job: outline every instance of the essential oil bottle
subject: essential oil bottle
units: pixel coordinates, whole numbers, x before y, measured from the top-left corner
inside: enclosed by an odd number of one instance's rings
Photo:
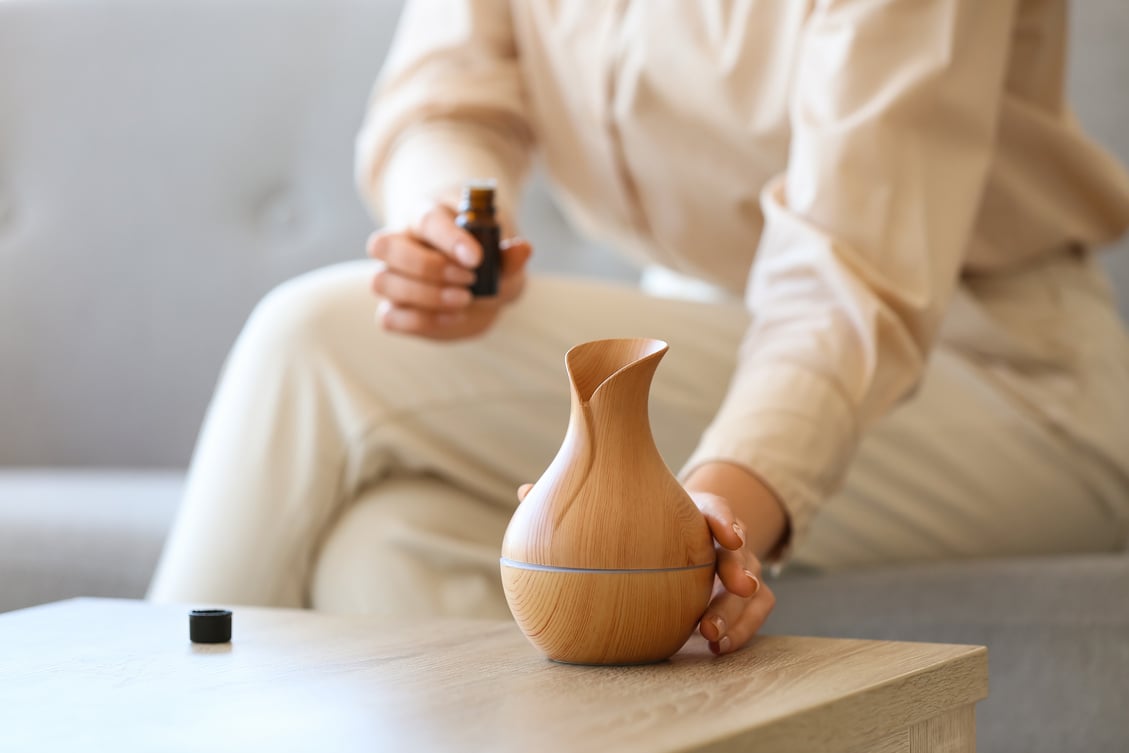
[[[472,181],[464,187],[457,217],[456,224],[469,232],[481,245],[483,256],[482,263],[476,270],[476,280],[469,288],[475,297],[497,296],[501,270],[501,253],[500,249],[501,233],[495,211],[495,185],[493,181]]]

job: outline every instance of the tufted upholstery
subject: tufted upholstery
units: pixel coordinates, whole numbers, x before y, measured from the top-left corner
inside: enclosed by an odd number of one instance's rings
[[[387,0],[259,0],[150,3],[145,0],[5,0],[0,10],[0,225],[0,464],[184,466],[224,354],[255,301],[273,285],[306,269],[359,256],[373,224],[356,197],[352,181],[352,141],[395,25],[400,3]],[[548,214],[554,236],[564,229],[558,217]]]
[[[352,139],[394,27],[400,4],[392,0],[206,0],[153,3],[143,0],[5,0],[0,8],[0,238],[0,464],[184,466],[223,356],[255,300],[276,283],[308,268],[358,256],[372,224],[356,199],[351,180]],[[1078,4],[1078,48],[1071,84],[1088,124],[1129,157],[1129,102],[1123,94],[1129,63],[1120,40],[1129,39],[1129,11],[1121,0],[1088,0]],[[558,252],[580,246],[537,192],[526,231],[540,244],[541,267],[576,268]],[[1129,291],[1129,254],[1117,262]]]
[[[319,2],[316,14],[303,2],[177,2],[44,0],[18,0],[0,5],[0,288],[0,462],[9,464],[184,465],[220,361],[257,297],[274,282],[321,263],[355,257],[370,226],[350,184],[351,145],[349,126],[357,123],[396,17],[388,2]]]

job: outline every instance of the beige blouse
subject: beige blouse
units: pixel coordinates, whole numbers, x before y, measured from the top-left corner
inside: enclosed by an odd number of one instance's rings
[[[722,459],[752,468],[782,496],[798,534],[842,478],[862,431],[913,388],[960,274],[999,273],[1070,244],[1097,245],[1117,237],[1129,224],[1129,177],[1080,131],[1064,100],[1066,0],[417,0],[409,2],[358,143],[358,181],[374,209],[391,225],[402,225],[428,199],[452,201],[459,185],[471,176],[496,176],[502,202],[514,200],[534,149],[542,158],[567,210],[588,233],[644,259],[742,294],[753,316],[727,398],[689,464]]]

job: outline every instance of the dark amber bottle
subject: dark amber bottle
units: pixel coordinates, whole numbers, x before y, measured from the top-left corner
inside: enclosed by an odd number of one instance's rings
[[[482,263],[476,270],[476,281],[469,287],[475,297],[497,296],[501,270],[501,231],[495,213],[495,187],[493,181],[478,181],[467,184],[464,188],[456,221],[457,225],[465,229],[476,238],[482,248],[483,256]]]

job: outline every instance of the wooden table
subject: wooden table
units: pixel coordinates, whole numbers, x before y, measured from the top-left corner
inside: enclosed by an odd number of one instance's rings
[[[713,656],[696,640],[670,661],[652,666],[619,668],[557,665],[536,654],[511,622],[421,621],[416,624],[284,610],[234,608],[234,643],[215,647],[189,643],[187,607],[156,607],[141,602],[81,599],[0,615],[0,750],[79,751],[311,751],[723,751],[961,752],[974,750],[974,704],[987,696],[987,654],[983,647],[790,637],[761,637],[745,650],[721,659]]]

